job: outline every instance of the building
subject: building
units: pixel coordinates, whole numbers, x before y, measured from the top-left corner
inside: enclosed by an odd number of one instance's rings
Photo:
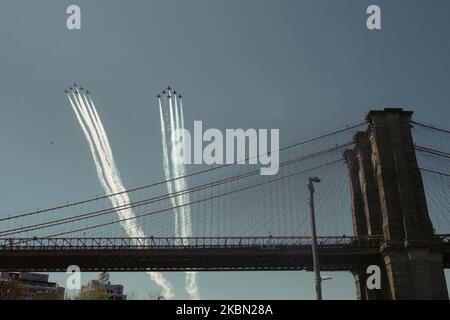
[[[59,287],[57,283],[51,282],[48,281],[50,275],[46,274],[25,272],[0,272],[0,299],[31,300],[64,300],[65,290],[63,287]]]
[[[82,285],[80,295],[83,296],[87,294],[87,293],[91,291],[102,290],[109,296],[109,300],[126,300],[127,296],[123,294],[123,285],[117,284],[112,284],[108,281],[107,283],[102,283],[102,281],[98,280],[92,280],[86,285]]]

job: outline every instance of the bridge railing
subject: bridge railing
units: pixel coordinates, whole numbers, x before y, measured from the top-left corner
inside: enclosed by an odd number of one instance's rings
[[[257,247],[279,248],[293,246],[311,246],[311,237],[270,237],[215,237],[169,238],[150,237],[144,238],[0,238],[0,250],[66,250],[70,249],[74,250],[78,249],[82,250],[117,249],[168,249],[197,248],[234,248]],[[332,237],[318,237],[318,245],[322,247],[340,247],[344,246],[365,247],[375,247],[382,241],[382,237],[360,237],[334,236]]]

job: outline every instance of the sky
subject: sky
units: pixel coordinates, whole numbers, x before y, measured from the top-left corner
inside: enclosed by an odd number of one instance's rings
[[[64,89],[76,81],[92,91],[126,187],[163,180],[159,118],[154,94],[169,84],[184,94],[186,124],[200,119],[210,128],[280,128],[281,145],[360,121],[370,108],[401,107],[413,110],[416,119],[448,128],[450,97],[450,2],[445,0],[426,1],[304,0],[192,0],[188,1],[88,0],[2,0],[0,6],[0,178],[0,216],[103,194],[87,144],[64,94]],[[314,298],[312,272],[286,272],[237,273],[200,273],[199,284],[202,298],[308,299]],[[141,298],[158,290],[143,273],[114,273],[110,281],[125,284],[125,291]],[[329,299],[355,299],[352,274],[339,273],[324,284],[324,298]],[[366,7],[377,3],[382,9],[382,30],[370,31],[366,28]],[[66,29],[66,7],[71,4],[80,5],[82,14],[82,30]],[[175,283],[177,298],[186,298],[182,274],[168,274],[168,278]],[[51,278],[64,285],[65,274],[52,274]],[[83,283],[97,275],[83,273]]]

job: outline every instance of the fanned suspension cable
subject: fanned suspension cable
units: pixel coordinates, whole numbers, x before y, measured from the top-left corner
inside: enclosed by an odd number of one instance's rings
[[[4,218],[0,218],[0,222],[24,217],[54,211],[61,209],[109,198],[118,195],[137,191],[161,185],[183,179],[209,172],[233,165],[243,162],[246,162],[253,157],[249,157],[247,158],[236,162],[232,164],[226,164],[202,170],[181,176],[170,179],[164,180],[150,184],[130,189],[120,192],[75,202],[69,203],[63,205],[37,210],[15,215],[11,215]],[[354,129],[366,124],[367,122],[364,121],[353,125],[349,125],[344,128],[308,139],[288,145],[272,152],[279,152],[296,147],[338,134],[347,131]],[[260,156],[269,154],[267,152],[258,156]]]
[[[435,174],[447,177],[450,177],[450,174],[449,173],[445,173],[429,169],[419,167],[420,170],[426,172]]]
[[[415,148],[417,151],[426,153],[450,159],[450,153],[443,151],[427,147],[416,145]]]
[[[84,231],[90,230],[102,227],[140,218],[147,216],[169,211],[182,207],[188,206],[222,197],[239,192],[276,182],[282,180],[290,178],[304,173],[335,164],[342,163],[346,160],[340,159],[330,162],[311,168],[300,171],[287,175],[256,184],[255,184],[238,189],[223,193],[221,193],[208,197],[179,205],[150,212],[132,217],[120,219],[115,221],[104,223],[82,228],[67,231],[43,237],[41,238],[52,238],[67,234]]]
[[[450,130],[445,129],[436,127],[434,126],[421,123],[415,121],[411,121],[412,124],[416,124],[416,125],[431,129],[441,132],[450,134]]]
[[[0,236],[5,236],[47,228],[59,225],[93,218],[111,213],[115,213],[119,211],[125,210],[161,201],[182,195],[199,191],[207,188],[216,186],[253,176],[259,173],[259,170],[255,170],[249,172],[221,179],[197,186],[171,193],[150,198],[110,208],[82,214],[51,221],[0,231]],[[282,162],[279,167],[284,167],[306,160],[332,152],[348,147],[354,144],[354,142],[349,142],[330,148]]]

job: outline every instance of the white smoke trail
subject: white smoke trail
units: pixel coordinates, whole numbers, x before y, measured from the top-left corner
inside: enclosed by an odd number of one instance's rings
[[[165,177],[167,180],[171,180],[166,183],[168,192],[177,191],[176,184],[172,179],[177,176],[176,173],[176,169],[173,161],[168,161],[170,159],[174,159],[173,147],[174,143],[173,136],[173,121],[170,120],[173,119],[173,113],[172,108],[167,107],[169,104],[170,99],[164,95],[165,114],[168,119],[168,133],[165,132],[165,138],[169,140],[168,143],[163,141],[163,154],[164,152],[168,155],[170,154],[170,158],[168,157],[167,166],[168,164],[169,175]],[[174,215],[175,235],[177,238],[180,234],[180,229],[179,227],[180,223],[180,219],[179,214],[177,209],[174,209]],[[178,197],[172,197],[171,200],[172,206],[174,207],[178,206]],[[162,126],[165,128],[165,122],[163,118]],[[168,113],[166,109],[170,109]],[[169,96],[170,98],[170,90],[169,92]]]
[[[169,134],[170,147],[169,149],[163,140],[163,156],[165,151],[171,154],[171,158],[172,176],[166,177],[168,179],[176,178],[186,175],[186,170],[185,165],[180,161],[178,152],[182,149],[182,144],[184,144],[183,137],[181,133],[184,128],[184,120],[181,99],[179,107],[178,104],[177,96],[169,91],[168,99],[166,107],[170,110],[167,121],[170,129]],[[191,214],[189,206],[182,206],[175,211],[175,236],[185,238],[192,236],[191,223]],[[192,299],[196,300],[200,299],[200,296],[197,281],[197,272],[187,272],[185,282],[186,290]],[[168,193],[171,192],[169,188],[173,189],[177,192],[187,189],[186,179],[182,178],[174,181],[174,186],[168,183]],[[177,205],[181,205],[189,202],[189,197],[186,193],[176,198]],[[162,131],[165,126],[163,118],[161,121]]]
[[[189,294],[194,300],[200,300],[200,293],[198,288],[197,279],[197,272],[186,272],[186,290]],[[178,107],[176,97],[175,98],[175,107],[177,110],[176,112],[177,128],[183,132],[184,132],[184,123],[183,102],[180,97],[180,110],[178,113]],[[191,215],[191,208],[188,206],[182,207],[185,218],[186,223],[185,227],[186,229],[186,233],[190,236],[192,236]],[[190,203],[189,194],[183,194],[183,203]],[[184,176],[186,175],[186,165],[181,163],[181,175]],[[182,182],[182,186],[183,190],[187,189],[186,181],[183,177]],[[181,144],[185,142],[181,138],[181,139],[177,142]],[[179,150],[181,148],[176,148]]]
[[[197,272],[187,272],[185,282],[186,286],[186,290],[189,294],[193,300],[201,300],[197,281]]]
[[[101,134],[98,126],[93,117],[93,112],[90,106],[86,103],[82,96],[82,92],[76,90],[74,95],[76,103],[80,111],[87,128],[90,133],[94,143],[95,148],[100,159],[100,163],[103,169],[103,176],[107,183],[107,188],[104,190],[109,193],[116,193],[124,191],[120,187],[116,182],[115,174],[114,170],[115,166],[113,159],[109,157],[109,153],[104,142],[104,138]],[[124,204],[122,195],[110,196],[113,206],[120,206]],[[134,214],[129,212],[129,210],[122,210],[118,212],[120,219],[133,218]],[[133,227],[134,222],[127,220],[122,223],[126,231]],[[143,235],[142,231],[138,229],[136,233],[136,237],[142,237]]]
[[[179,164],[177,160],[178,155],[176,146],[177,142],[176,122],[175,118],[176,110],[174,110],[172,102],[172,97],[169,89],[168,101],[169,105],[169,114],[170,136],[170,147],[172,163],[172,168],[173,178],[181,177],[181,173],[179,169]],[[177,216],[176,220],[178,224],[176,228],[178,231],[175,236],[183,238],[187,237],[184,226],[186,223],[185,216],[182,212],[181,208],[177,208],[175,215]],[[182,190],[182,186],[179,178],[173,182],[176,193],[177,192]],[[183,198],[181,196],[175,198],[178,206],[180,205]]]
[[[175,115],[177,131],[184,132],[184,120],[182,110],[182,102],[180,99],[180,108],[178,108],[178,103],[175,97]],[[192,236],[191,215],[190,206],[183,206],[182,209],[183,215],[185,218],[185,232],[188,236]],[[177,143],[178,145],[176,149],[181,151],[184,144],[184,137],[182,134],[178,134],[178,138]],[[180,176],[186,176],[186,169],[185,164],[180,161],[178,161],[179,166],[179,170]],[[181,179],[180,178],[180,182],[182,190],[187,189],[187,186],[185,178]],[[186,193],[182,195],[182,199],[183,203],[188,203],[190,199],[189,198],[189,194]]]
[[[105,131],[92,100],[89,101],[83,92],[76,90],[73,93],[73,100],[68,93],[69,101],[74,111],[89,145],[96,167],[99,180],[107,194],[112,194],[121,193],[114,196],[110,196],[110,200],[113,206],[130,206],[130,201],[121,180],[120,175],[115,164],[108,138]],[[125,230],[130,237],[145,237],[145,234],[133,219],[135,215],[131,209],[117,211],[121,220],[127,219],[121,223]],[[148,272],[148,274],[153,281],[163,289],[162,294],[168,299],[174,299],[173,286],[165,279],[161,273],[153,272]]]
[[[68,94],[68,98],[71,105],[84,134],[87,141],[95,162],[96,168],[100,182],[104,189],[109,191],[107,191],[107,194],[111,193],[108,185],[103,177],[103,169],[98,158],[89,133],[86,128],[81,118],[78,110],[74,103],[69,95]]]
[[[94,121],[100,133],[101,139],[106,150],[106,153],[109,159],[113,175],[113,184],[115,187],[115,193],[120,193],[118,199],[118,205],[124,205],[126,206],[130,204],[130,200],[125,190],[113,158],[111,148],[105,130],[91,98],[90,99],[91,105],[90,107],[93,111],[94,117]],[[130,237],[145,237],[145,234],[133,219],[128,219],[135,217],[135,216],[131,209],[121,210],[121,218],[131,223],[126,224],[125,229]],[[163,296],[169,299],[173,299],[174,295],[172,285],[165,279],[161,273],[155,272],[148,272],[148,274],[153,281],[161,287],[163,288]]]
[[[158,99],[160,115],[161,131],[162,140],[163,156],[163,164],[164,172],[166,180],[171,180],[171,174],[169,164],[168,150],[165,126],[164,116],[160,98]],[[174,216],[175,218],[175,234],[177,235],[179,231],[178,228],[178,218],[176,212]],[[171,181],[167,181],[167,186],[168,194],[172,194],[173,190]],[[175,197],[171,197],[171,201],[172,207],[176,207],[176,201]]]
[[[116,167],[109,142],[104,128],[96,109],[91,97],[89,103],[87,97],[83,94],[84,100],[92,120],[99,136],[100,143],[111,171],[112,183],[114,189],[114,193],[119,193],[118,195],[111,197],[119,205],[129,205],[130,201],[120,177],[120,174]],[[128,230],[132,228],[136,237],[145,237],[145,235],[141,228],[132,220],[135,216],[131,209],[119,211],[120,219],[127,219],[130,223],[126,224],[124,228]]]
[[[180,133],[181,126],[180,125],[180,119],[178,109],[177,97],[174,94],[173,100],[173,104],[174,130],[174,144],[173,148],[175,153],[174,156],[176,169],[178,177],[184,176],[185,172],[184,164],[179,161],[180,154],[177,153],[181,150],[182,135]],[[186,215],[184,214],[186,206],[185,208],[184,206],[180,208],[180,214],[183,218],[182,232],[182,236],[185,237],[191,236],[186,231]],[[185,190],[185,182],[184,178],[177,180],[178,186],[177,190]],[[184,195],[181,195],[179,201],[180,203],[184,203],[185,197]]]
[[[78,109],[80,115],[84,125],[89,135],[91,143],[93,146],[93,151],[91,150],[93,153],[94,161],[97,159],[97,167],[101,167],[101,174],[102,178],[100,181],[103,187],[107,193],[112,193],[113,189],[110,183],[109,171],[107,169],[105,165],[106,159],[103,152],[98,151],[99,138],[97,133],[89,116],[85,107],[81,102],[79,98],[79,91],[75,90],[73,97],[73,100]]]
[[[180,95],[180,101],[179,99],[180,103],[179,105],[180,107],[180,115],[181,123],[181,127],[184,131],[185,127],[184,122],[184,116],[183,105],[182,100]]]
[[[98,137],[100,147],[99,152],[102,155],[106,162],[104,166],[107,168],[106,173],[108,174],[110,185],[112,188],[113,193],[118,195],[109,197],[115,206],[129,206],[130,202],[126,189],[124,188],[112,155],[112,151],[106,134],[102,132],[102,126],[98,120],[94,116],[93,106],[84,103],[83,97],[81,97],[81,103],[87,110],[94,130]],[[135,215],[131,209],[126,209],[118,211],[120,220],[126,220],[122,222],[124,228],[130,237],[145,237],[145,235],[141,228],[139,227],[134,219]]]
[[[178,159],[177,149],[178,141],[177,133],[178,127],[178,116],[176,106],[174,107],[172,102],[172,98],[169,91],[170,124],[171,128],[171,149],[173,162],[172,163],[174,178],[181,177],[180,165]],[[178,228],[181,232],[177,235],[183,238],[188,236],[185,231],[184,227],[186,223],[185,219],[185,215],[183,213],[183,207],[179,207],[177,211],[178,220],[180,224]],[[181,179],[174,180],[175,188],[177,192],[183,190],[182,188]],[[178,205],[181,205],[183,200],[183,196],[179,196],[181,197],[176,197]]]
[[[98,158],[100,159],[99,164],[103,169],[99,176],[102,175],[103,179],[106,183],[103,187],[108,194],[121,192],[115,183],[114,173],[112,169],[115,166],[113,160],[108,157],[106,149],[105,148],[103,136],[99,133],[98,125],[94,121],[92,112],[88,105],[85,104],[80,92],[76,91],[75,96],[75,100],[89,133],[92,138]],[[132,218],[134,215],[126,210],[117,211],[121,219],[126,218]],[[115,206],[119,206],[123,204],[119,196],[111,196],[110,199],[114,207]],[[126,231],[133,227],[132,222],[128,221],[128,224],[122,224]],[[135,235],[140,237],[144,235],[140,229]]]

